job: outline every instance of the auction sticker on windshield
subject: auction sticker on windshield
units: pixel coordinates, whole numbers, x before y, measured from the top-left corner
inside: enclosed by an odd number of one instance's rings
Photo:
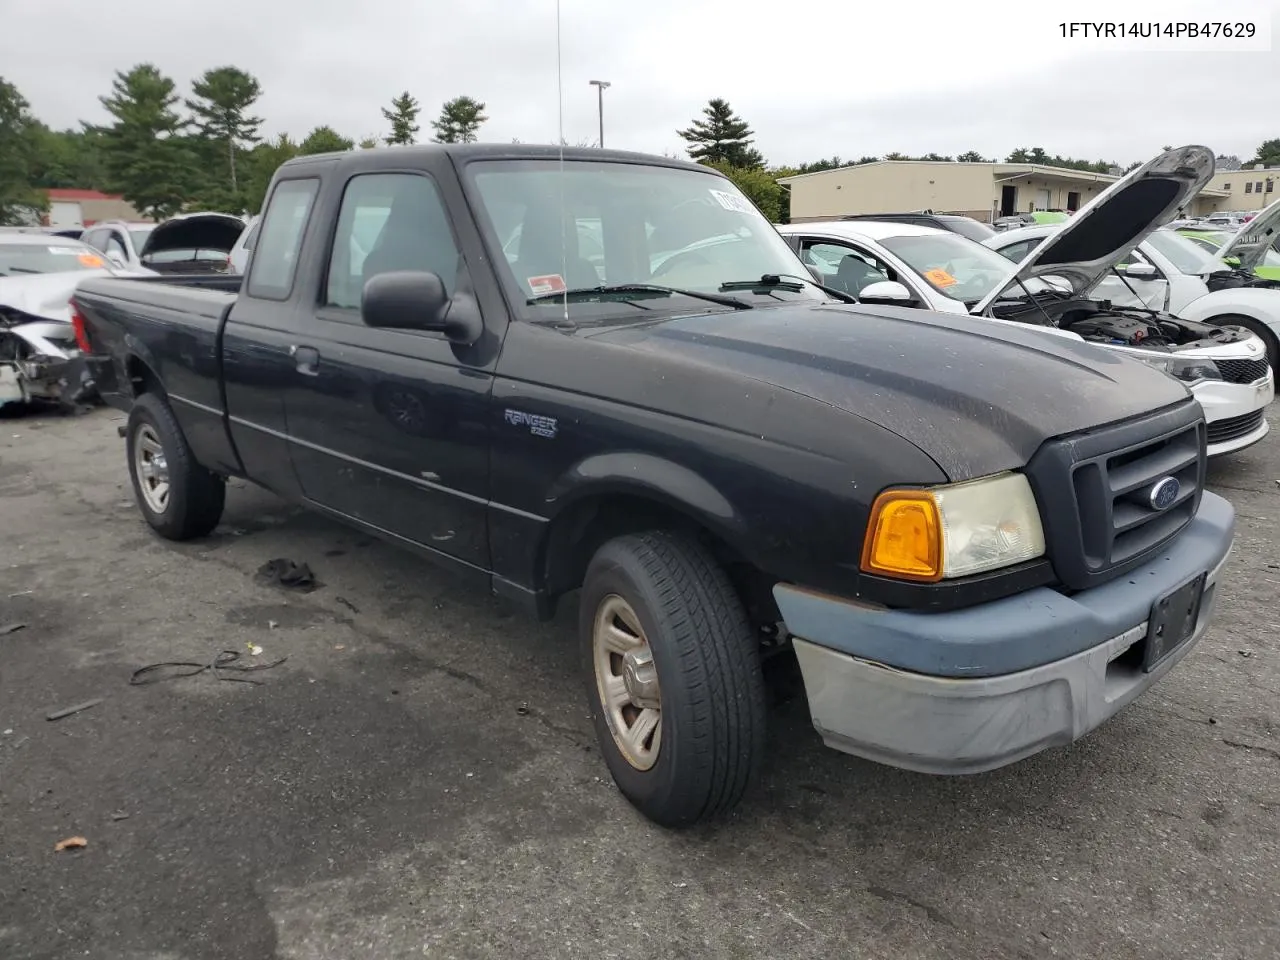
[[[710,192],[713,197],[724,209],[740,213],[749,213],[753,211],[750,204],[745,198],[725,191],[711,190]]]
[[[79,263],[87,267],[94,268],[99,268],[104,266],[104,262],[100,257],[90,254],[80,254],[78,258]]]
[[[538,296],[566,292],[567,286],[561,275],[553,274],[528,277],[527,282],[532,293]]]
[[[930,283],[939,288],[944,288],[956,284],[957,282],[956,278],[946,271],[940,268],[934,268],[924,272],[923,275]]]

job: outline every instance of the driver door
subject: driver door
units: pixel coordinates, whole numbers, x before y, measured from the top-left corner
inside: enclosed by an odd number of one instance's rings
[[[799,253],[802,261],[819,275],[823,284],[856,297],[870,284],[887,280],[903,284],[912,295],[912,299],[901,305],[917,307],[924,301],[917,289],[887,263],[864,248],[850,242],[812,237],[801,237],[799,243]]]

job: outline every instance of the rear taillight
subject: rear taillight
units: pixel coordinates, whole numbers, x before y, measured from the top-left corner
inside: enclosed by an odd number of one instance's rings
[[[73,300],[70,301],[71,321],[77,345],[83,353],[88,354],[93,353],[87,332],[85,319]]]

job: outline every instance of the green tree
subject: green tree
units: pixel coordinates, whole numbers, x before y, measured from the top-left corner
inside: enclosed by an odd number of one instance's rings
[[[372,136],[362,138],[357,145],[361,149],[374,149],[379,146],[380,142],[377,137]]]
[[[110,94],[99,99],[114,121],[110,127],[90,128],[101,136],[109,186],[120,193],[142,213],[161,219],[181,210],[189,194],[193,178],[193,163],[187,143],[178,134],[183,122],[173,108],[179,99],[174,90],[174,83],[151,64],[146,63],[116,73]]]
[[[260,212],[269,184],[277,169],[285,162],[299,155],[299,146],[284,133],[272,140],[259,143],[246,155],[244,163],[245,173],[243,184],[244,209],[252,214]]]
[[[55,131],[37,121],[34,125],[33,185],[43,188],[73,188],[106,189],[107,179],[99,137],[83,131],[69,130]]]
[[[1262,163],[1268,166],[1280,165],[1280,139],[1270,139],[1261,143],[1258,148],[1256,154],[1251,163]]]
[[[391,135],[383,139],[387,145],[408,145],[416,142],[416,135],[419,131],[417,120],[420,110],[419,102],[406,91],[391,101],[391,109],[382,108],[382,115],[391,125]]]
[[[323,125],[312,130],[300,144],[297,152],[302,155],[348,151],[354,149],[355,145],[354,141],[339,134],[329,126]]]
[[[956,161],[961,162],[980,163],[989,162],[979,152],[970,150],[957,156]]]
[[[202,154],[207,154],[212,166],[203,168],[208,172],[219,171],[208,179],[215,188],[230,187],[225,200],[215,206],[237,212],[244,207],[238,184],[236,156],[238,151],[248,150],[261,140],[258,131],[263,118],[251,115],[251,109],[261,95],[260,85],[253,76],[233,66],[224,66],[208,70],[192,84],[193,98],[184,102],[191,114],[191,125],[194,131],[194,147]],[[212,193],[225,194],[223,189],[213,189]]]
[[[771,223],[779,222],[783,217],[787,201],[786,191],[775,179],[777,174],[759,167],[738,167],[723,161],[703,161],[706,165],[718,170],[728,176],[748,198],[752,200]]]
[[[34,175],[37,126],[29,111],[29,104],[15,86],[0,78],[0,225],[21,225],[35,219],[47,209],[47,197],[34,187]]]
[[[468,143],[477,141],[479,128],[488,118],[484,111],[486,105],[467,96],[460,96],[444,103],[439,117],[430,123],[435,132],[433,140],[438,143]]]
[[[753,134],[748,123],[734,112],[727,101],[721,98],[712,98],[703,110],[703,117],[695,119],[689,127],[676,133],[689,144],[688,153],[693,160],[707,164],[726,163],[736,168],[755,168],[764,166],[764,156],[752,146]]]

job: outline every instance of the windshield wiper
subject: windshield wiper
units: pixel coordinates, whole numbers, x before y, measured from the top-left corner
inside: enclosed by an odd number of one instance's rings
[[[796,291],[803,290],[805,285],[814,287],[843,302],[850,303],[859,302],[855,296],[819,283],[815,280],[797,275],[783,274],[766,274],[757,280],[731,281],[724,283],[718,288],[722,291],[756,289],[764,290],[781,289]]]
[[[530,297],[526,302],[530,304],[546,303],[561,300],[582,300],[603,294],[622,293],[633,293],[671,296],[676,295],[702,300],[740,310],[753,308],[752,304],[738,298],[645,283],[619,283],[577,288]],[[623,300],[637,306],[641,305],[628,300]]]

